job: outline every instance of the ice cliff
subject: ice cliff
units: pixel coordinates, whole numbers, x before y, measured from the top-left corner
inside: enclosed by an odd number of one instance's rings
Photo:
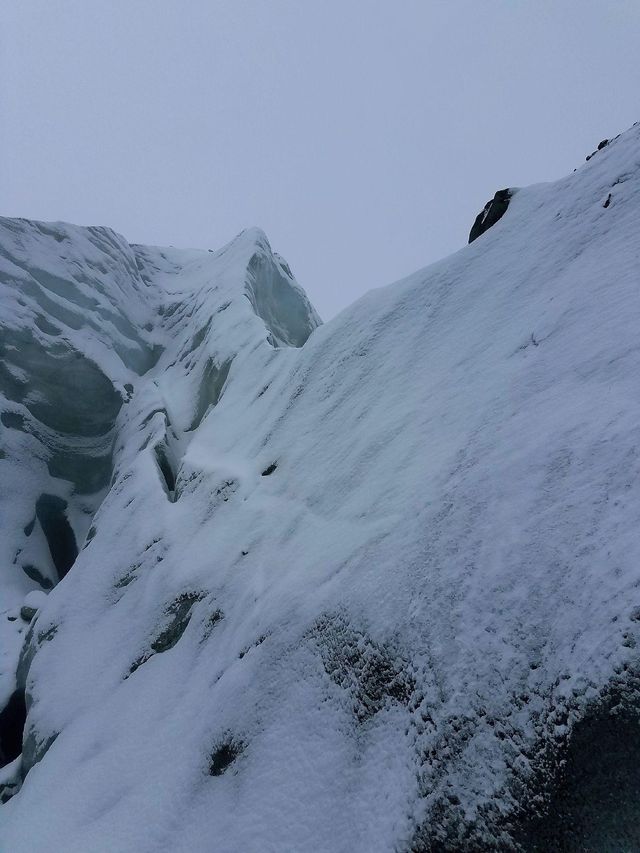
[[[364,298],[323,326],[288,267],[257,228],[244,232],[218,252],[134,247],[108,229],[0,219],[0,643],[1,848],[16,853],[89,853],[362,851],[619,850],[640,848],[640,345],[640,129],[638,125],[610,142],[565,180],[509,191],[508,209],[460,252]]]

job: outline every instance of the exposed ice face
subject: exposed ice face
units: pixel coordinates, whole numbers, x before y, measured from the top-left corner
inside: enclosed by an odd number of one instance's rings
[[[260,231],[248,231],[215,254],[133,246],[139,327],[159,360],[141,376],[118,356],[92,358],[124,400],[115,418],[111,482],[73,567],[30,623],[16,679],[28,702],[22,769],[27,781],[4,809],[3,842],[16,853],[109,851],[335,851],[553,849],[591,835],[606,849],[638,848],[634,762],[612,760],[614,745],[623,739],[631,756],[638,753],[638,643],[640,636],[638,397],[640,126],[636,126],[563,181],[520,190],[511,197],[508,213],[469,247],[389,288],[371,293],[295,348],[319,321]],[[31,433],[7,426],[22,438],[20,469],[43,478],[47,459]],[[70,525],[79,488],[56,492],[36,478],[33,503],[9,530],[31,525],[40,493],[67,500]],[[24,402],[3,409],[12,416],[34,417]]]
[[[275,345],[302,346],[319,322],[319,318],[302,290],[297,284],[286,262],[280,257],[272,253],[265,237],[257,240],[257,249],[249,261],[246,285],[246,292],[256,314],[262,319],[272,335],[271,342]]]
[[[36,223],[23,220],[0,219],[0,297],[2,326],[0,340],[0,489],[2,605],[5,612],[0,629],[0,704],[12,693],[17,655],[22,642],[20,610],[25,594],[34,589],[50,590],[70,568],[111,477],[115,425],[121,406],[137,378],[155,362],[158,347],[145,327],[151,327],[155,308],[138,273],[134,253],[122,238],[106,228],[79,228],[61,223]]]
[[[219,398],[236,352],[254,340],[271,340],[274,345],[302,343],[319,320],[291,274],[279,271],[287,265],[273,257],[265,236],[256,229],[246,232],[214,256],[206,252],[183,252],[132,246],[108,229],[0,219],[0,294],[3,326],[0,341],[0,453],[3,584],[3,659],[0,683],[0,707],[13,692],[16,664],[24,630],[17,614],[26,612],[22,600],[30,589],[50,590],[70,570],[87,535],[90,522],[115,475],[118,458],[136,456],[146,442],[167,494],[173,499],[180,449]],[[293,292],[280,316],[270,304],[274,288],[280,293]],[[267,328],[257,315],[256,298],[270,310]],[[146,377],[168,343],[170,351],[152,376]],[[122,429],[116,428],[123,404],[130,409]],[[225,331],[226,316],[231,317],[237,331]],[[259,257],[265,275],[249,267]],[[125,449],[127,428],[137,435]],[[181,280],[177,292],[170,281],[177,274]]]

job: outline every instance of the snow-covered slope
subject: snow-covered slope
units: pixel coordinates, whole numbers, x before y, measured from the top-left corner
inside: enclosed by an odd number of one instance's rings
[[[7,850],[33,853],[327,851],[638,849],[640,569],[640,346],[640,126],[634,126],[563,181],[512,191],[507,214],[469,247],[389,288],[373,291],[324,327],[261,231],[247,231],[218,253],[132,247],[108,231],[4,221],[2,297],[9,344],[4,350],[2,492],[3,548],[11,619],[28,589],[23,554],[51,580],[56,577],[46,552],[69,524],[81,544],[89,513],[96,512],[79,557],[33,619],[18,667],[16,696],[26,689],[28,711],[23,752],[4,772],[26,776],[21,790],[0,810],[0,837]],[[49,538],[36,506],[41,493],[67,501]],[[50,460],[63,437],[84,461],[51,473]],[[84,365],[77,403],[67,407],[77,380],[54,366],[59,353]],[[86,476],[101,453],[111,480],[89,495]]]

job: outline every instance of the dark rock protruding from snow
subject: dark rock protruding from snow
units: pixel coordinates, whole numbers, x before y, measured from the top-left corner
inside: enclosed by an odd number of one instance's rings
[[[231,740],[220,745],[214,750],[212,755],[209,770],[210,776],[221,776],[236,759],[244,749],[244,744]]]
[[[512,194],[512,190],[508,188],[496,192],[493,199],[489,201],[478,215],[470,232],[468,242],[471,243],[480,236],[502,218],[508,207]]]
[[[627,677],[632,687],[616,685],[607,700],[590,710],[574,725],[570,737],[558,741],[558,760],[546,764],[540,775],[540,790],[532,800],[532,815],[516,830],[515,837],[521,849],[534,853],[552,850],[640,850],[640,826],[637,819],[637,806],[640,793],[640,732],[636,693],[633,688],[635,679],[632,675]]]
[[[4,766],[20,755],[22,748],[22,739],[26,714],[24,691],[16,690],[0,713],[0,766]]]
[[[25,605],[23,605],[20,610],[20,615],[23,621],[30,623],[36,614],[38,609]]]
[[[73,530],[66,515],[67,502],[54,495],[42,494],[36,503],[36,514],[41,526],[49,548],[52,559],[60,580],[65,576],[73,564],[77,556],[78,550]]]
[[[596,154],[604,148],[609,144],[610,140],[605,138],[600,142],[595,150],[591,154],[587,155],[585,159],[587,162]]]

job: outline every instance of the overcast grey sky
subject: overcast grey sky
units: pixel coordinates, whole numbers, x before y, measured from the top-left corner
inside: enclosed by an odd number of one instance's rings
[[[477,211],[497,188],[554,179],[574,169],[604,136],[615,135],[640,118],[640,0],[235,0],[4,0],[0,14],[0,213],[112,226],[133,242],[216,248],[250,224],[264,227],[274,248],[283,254],[325,319],[371,288],[386,284],[463,246]]]

